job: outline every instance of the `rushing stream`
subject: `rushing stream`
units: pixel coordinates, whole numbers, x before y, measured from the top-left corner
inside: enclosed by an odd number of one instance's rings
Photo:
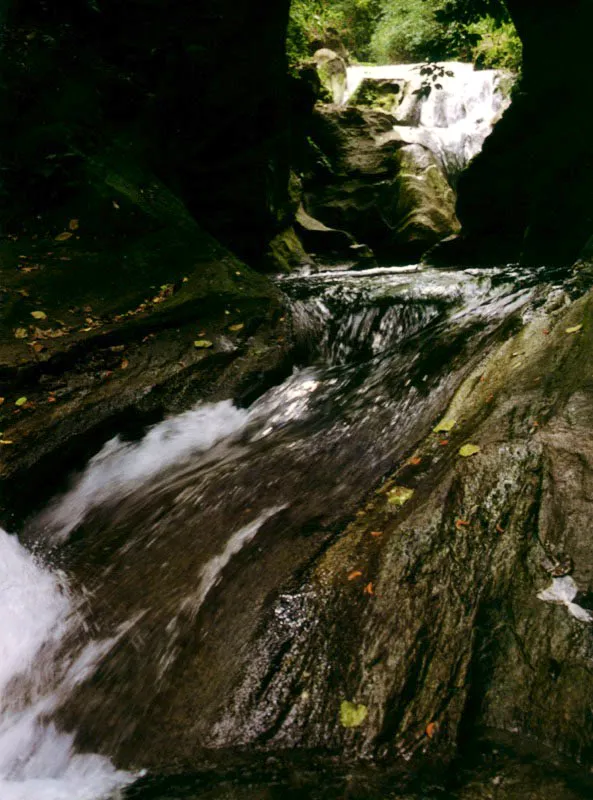
[[[0,796],[5,800],[58,800],[105,797],[137,776],[115,771],[107,757],[115,753],[142,768],[142,738],[168,740],[160,723],[163,706],[178,723],[188,711],[176,701],[174,688],[193,674],[191,733],[205,748],[243,746],[260,740],[270,724],[261,708],[241,706],[245,686],[261,679],[265,650],[251,654],[259,619],[271,609],[293,630],[299,629],[303,598],[293,589],[307,563],[326,546],[368,492],[427,429],[472,363],[471,355],[483,351],[527,305],[539,276],[512,268],[451,273],[410,267],[353,272],[337,271],[282,279],[282,287],[292,300],[300,363],[291,376],[244,409],[228,401],[200,406],[152,427],[139,442],[112,438],[72,482],[72,488],[29,523],[22,539],[38,553],[37,558],[5,532],[0,537],[2,723],[0,729]],[[229,647],[242,666],[237,702],[226,696],[225,667]],[[284,720],[273,736],[278,746],[290,741],[290,720]]]

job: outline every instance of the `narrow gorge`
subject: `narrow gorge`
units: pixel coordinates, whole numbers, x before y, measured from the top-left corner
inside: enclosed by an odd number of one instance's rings
[[[524,46],[523,75],[458,60],[356,64],[331,29],[294,70],[286,67],[288,4],[266,13],[235,0],[176,10],[142,0],[124,7],[107,0],[49,12],[45,3],[15,2],[1,16],[3,97],[0,328],[0,800],[273,800],[278,797],[425,800],[577,800],[593,793],[593,541],[589,533],[593,499],[593,321],[589,194],[581,177],[568,180],[543,214],[541,191],[587,162],[590,142],[576,133],[575,159],[542,156],[552,134],[543,120],[533,154],[516,132],[541,104],[541,58],[564,10],[578,32],[592,14],[579,3],[533,16],[523,1],[506,3]],[[549,220],[560,197],[571,197],[570,226]]]

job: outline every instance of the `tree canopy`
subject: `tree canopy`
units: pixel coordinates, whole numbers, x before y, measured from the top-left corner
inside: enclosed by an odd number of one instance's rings
[[[344,46],[356,61],[378,63],[393,63],[457,59],[476,62],[478,66],[504,68],[519,72],[522,57],[521,43],[503,0],[293,0],[288,35],[288,55],[293,64],[321,46]]]

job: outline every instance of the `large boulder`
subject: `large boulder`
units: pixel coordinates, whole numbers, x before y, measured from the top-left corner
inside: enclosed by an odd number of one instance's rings
[[[338,54],[326,48],[321,48],[314,53],[313,60],[315,65],[322,85],[332,102],[337,105],[341,105],[343,101],[347,84],[347,72],[345,60]]]
[[[313,168],[305,182],[305,206],[312,215],[331,227],[348,231],[358,240],[367,243],[378,253],[402,260],[419,257],[423,251],[442,238],[457,232],[459,228],[454,209],[455,198],[441,165],[429,149],[406,138],[405,132],[394,130],[393,117],[388,113],[353,107],[317,109],[315,116],[313,138],[318,150]]]

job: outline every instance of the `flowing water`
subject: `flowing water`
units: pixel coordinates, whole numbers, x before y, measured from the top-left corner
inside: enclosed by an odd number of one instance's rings
[[[117,437],[106,443],[65,493],[28,524],[22,538],[28,549],[4,532],[0,533],[0,680],[2,703],[0,731],[0,799],[53,800],[114,797],[140,775],[116,771],[111,756],[143,768],[143,741],[165,753],[171,735],[162,720],[172,719],[204,748],[247,746],[265,734],[266,720],[256,714],[240,714],[227,695],[234,667],[247,677],[259,675],[261,653],[251,653],[250,646],[263,610],[272,606],[290,627],[301,625],[299,594],[288,590],[350,517],[367,493],[413,446],[439,415],[476,355],[504,334],[510,322],[524,314],[541,275],[509,267],[494,270],[446,272],[411,267],[350,272],[346,270],[283,278],[280,284],[291,300],[298,354],[293,374],[244,409],[229,400],[200,406],[155,425],[139,442]],[[295,774],[276,776],[272,795],[257,782],[277,769],[260,762],[233,784],[211,794],[200,780],[176,786],[141,782],[129,797],[270,797],[289,789]],[[297,796],[344,797],[344,774],[328,771],[324,791],[311,789]],[[193,705],[188,715],[187,698],[176,700],[180,685],[187,686]]]
[[[472,158],[480,152],[496,121],[510,104],[510,90],[514,76],[499,70],[475,70],[472,64],[457,62],[443,62],[443,74],[434,81],[422,73],[423,65],[352,66],[348,68],[345,104],[351,99],[364,80],[392,86],[397,92],[397,104],[393,109],[394,129],[405,142],[421,144],[431,150],[438,159],[452,185]],[[431,88],[428,94],[422,91],[427,82]]]

